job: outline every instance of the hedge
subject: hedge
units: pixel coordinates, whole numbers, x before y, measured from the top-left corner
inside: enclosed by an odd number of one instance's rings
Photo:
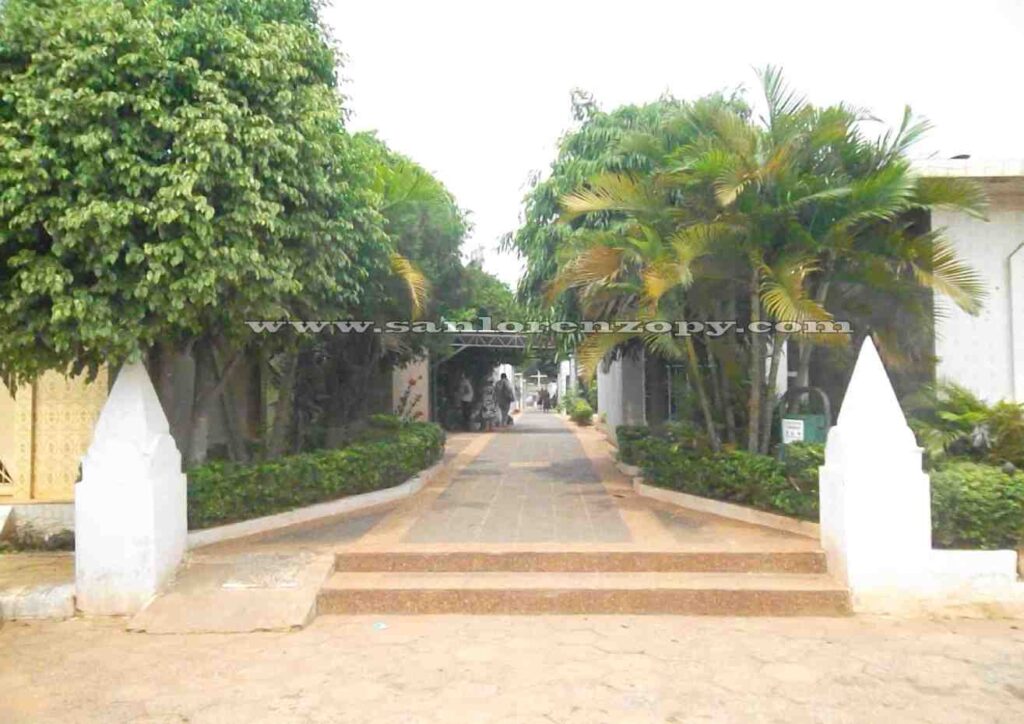
[[[806,467],[808,459],[792,460],[789,466],[772,457],[737,450],[714,453],[686,450],[667,440],[655,436],[630,442],[631,453],[638,456],[647,482],[657,486],[809,520],[816,520],[818,516],[817,470]]]
[[[994,549],[1016,548],[1024,542],[1024,474],[1018,473],[1009,474],[994,466],[971,462],[952,462],[931,473],[933,545],[942,548],[971,548]]]
[[[799,442],[785,447],[784,460],[742,451],[727,451],[715,454],[675,441],[667,431],[640,427],[620,427],[617,431],[621,460],[640,466],[647,481],[653,485],[817,522],[819,516],[818,467],[824,463],[824,445]],[[931,472],[933,543],[937,548],[966,548],[995,549],[1016,548],[1024,544],[1024,473],[1008,473],[995,466],[963,461],[953,462]]]
[[[245,466],[222,462],[211,462],[188,472],[188,520],[190,529],[198,529],[262,516],[356,494],[374,491],[399,484],[439,459],[444,450],[445,436],[440,427],[432,423],[406,422],[375,418],[351,445],[343,448],[310,452]]]

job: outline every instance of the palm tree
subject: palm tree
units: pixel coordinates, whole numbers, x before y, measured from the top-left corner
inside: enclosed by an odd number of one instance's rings
[[[832,319],[828,309],[829,291],[838,278],[866,287],[883,275],[888,282],[926,286],[947,295],[968,312],[978,310],[984,292],[979,277],[957,257],[939,230],[918,234],[908,218],[917,211],[949,206],[981,214],[983,199],[976,186],[959,179],[923,179],[915,177],[904,152],[928,127],[906,114],[901,128],[873,143],[863,138],[858,127],[870,117],[845,105],[816,110],[786,87],[778,70],[770,67],[759,74],[767,113],[755,121],[736,103],[697,102],[666,121],[664,134],[628,137],[622,142],[656,155],[653,170],[645,174],[603,174],[562,199],[564,223],[589,214],[609,215],[615,222],[599,232],[580,231],[573,235],[550,291],[552,295],[575,288],[590,309],[656,319],[693,310],[723,309],[744,310],[748,321],[795,322]],[[767,452],[770,440],[770,423],[781,352],[791,334],[746,335],[747,449]],[[650,334],[643,343],[665,357],[686,356],[711,440],[717,445],[717,432],[693,340]],[[626,340],[608,334],[582,341],[580,360],[587,371],[610,349]],[[812,345],[843,340],[835,335],[798,335],[799,360],[805,383]],[[736,361],[735,345],[705,345],[711,370],[725,351]]]

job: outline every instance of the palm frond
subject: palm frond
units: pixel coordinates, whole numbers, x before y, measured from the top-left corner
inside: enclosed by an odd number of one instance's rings
[[[905,106],[900,126],[896,132],[887,131],[879,141],[878,146],[883,162],[890,161],[894,159],[904,157],[909,149],[927,133],[932,127],[930,122],[922,118],[915,118],[910,106]]]
[[[766,311],[776,320],[782,322],[828,321],[833,317],[816,301],[808,296],[805,284],[807,275],[817,270],[816,260],[812,257],[795,257],[778,261],[773,265],[764,267],[764,278],[761,288],[761,299]]]
[[[561,268],[546,290],[545,296],[549,303],[565,290],[598,283],[612,281],[621,267],[624,251],[620,248],[604,245],[594,245],[582,249],[565,264]]]
[[[987,197],[981,186],[971,179],[959,177],[921,177],[916,180],[913,197],[913,201],[916,205],[927,208],[945,208],[963,211],[976,218],[984,219],[988,203]]]
[[[405,284],[409,292],[411,309],[413,318],[417,318],[424,312],[430,293],[430,283],[415,264],[399,253],[393,252],[390,257],[390,266],[392,273]]]
[[[805,108],[806,104],[805,98],[799,95],[785,83],[781,68],[770,65],[756,71],[760,80],[768,109],[768,117],[765,124],[770,128],[776,128],[780,120],[786,117],[795,115]]]
[[[590,380],[596,372],[598,366],[607,354],[616,347],[640,336],[641,335],[619,332],[605,334],[592,334],[585,336],[576,350],[576,354],[580,376],[586,381]]]
[[[650,197],[646,190],[636,177],[626,174],[607,173],[599,175],[593,178],[583,187],[561,197],[562,217],[563,221],[571,220],[585,214],[608,211],[629,212],[645,212],[656,206],[656,201]]]
[[[958,256],[954,247],[949,241],[936,235],[931,242],[931,255],[927,265],[914,260],[910,263],[919,284],[929,287],[946,296],[967,313],[975,315],[980,312],[987,294],[986,286],[981,275]]]

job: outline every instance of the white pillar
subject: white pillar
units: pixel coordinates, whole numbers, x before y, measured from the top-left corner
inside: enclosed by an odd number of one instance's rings
[[[922,471],[921,450],[906,422],[874,344],[867,338],[862,347],[835,426],[829,431],[824,464],[820,470],[821,539],[832,571],[849,585],[855,601],[872,595],[912,591],[920,587],[927,576],[931,544],[930,493],[929,477]]]
[[[141,609],[172,575],[184,555],[187,530],[186,479],[181,469],[181,458],[168,427],[168,423],[146,370],[139,362],[123,367],[99,416],[92,443],[82,461],[82,480],[75,486],[76,582],[76,606],[83,612],[97,614],[129,614]]]

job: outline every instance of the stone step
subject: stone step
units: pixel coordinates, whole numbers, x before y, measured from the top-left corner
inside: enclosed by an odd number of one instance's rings
[[[671,552],[624,552],[566,551],[532,552],[521,551],[489,552],[460,551],[456,552],[344,552],[336,554],[336,569],[340,571],[363,572],[545,572],[557,573],[590,572],[711,572],[734,573],[791,573],[814,574],[827,572],[825,554],[819,550],[802,551],[710,552],[701,551]]]
[[[826,575],[813,574],[617,572],[613,573],[509,573],[336,572],[328,580],[318,596],[318,614],[658,614],[752,616],[841,616],[851,614],[849,592]]]

